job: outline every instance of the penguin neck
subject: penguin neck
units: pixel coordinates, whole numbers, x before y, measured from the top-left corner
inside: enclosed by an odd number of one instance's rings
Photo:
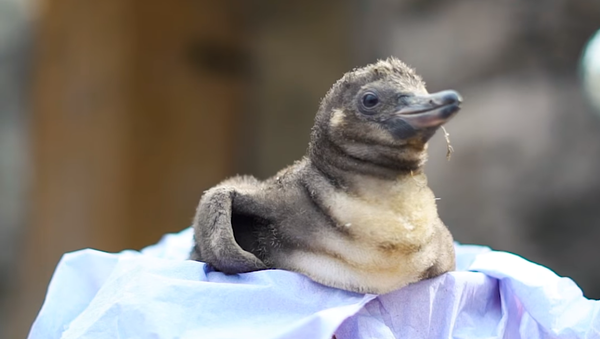
[[[339,188],[350,188],[357,177],[387,181],[395,181],[408,176],[416,176],[423,173],[423,166],[426,160],[425,150],[417,156],[410,159],[396,159],[384,158],[379,161],[374,161],[371,159],[365,159],[348,154],[344,149],[336,145],[326,138],[313,139],[308,150],[308,157],[313,165],[335,186]]]

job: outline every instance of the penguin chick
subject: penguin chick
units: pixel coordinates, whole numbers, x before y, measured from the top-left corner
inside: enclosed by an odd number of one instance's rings
[[[202,197],[194,221],[195,245],[191,258],[208,263],[220,271],[231,274],[273,268],[283,269],[299,272],[322,284],[360,293],[386,293],[417,281],[439,275],[455,268],[453,241],[451,235],[438,216],[434,195],[428,187],[423,168],[426,158],[427,142],[437,129],[457,113],[462,99],[455,91],[428,94],[423,81],[413,70],[394,57],[346,73],[329,91],[322,101],[316,116],[307,156],[263,182],[249,176],[240,176],[229,179],[206,191]]]

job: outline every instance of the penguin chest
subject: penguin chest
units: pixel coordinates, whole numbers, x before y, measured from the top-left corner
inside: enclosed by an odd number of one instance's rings
[[[422,279],[424,272],[435,263],[440,253],[435,241],[436,234],[443,225],[439,219],[433,193],[426,185],[424,176],[403,178],[396,181],[362,180],[349,191],[328,191],[320,197],[324,207],[338,229],[323,227],[318,237],[314,237],[310,245],[305,248],[300,248],[281,258],[280,267],[304,273],[316,281],[328,285],[364,293],[385,293]]]
[[[435,226],[439,221],[434,195],[426,185],[426,179],[424,175],[404,178],[394,181],[371,179],[359,180],[352,192],[336,191],[328,197],[326,205],[332,217],[349,237],[342,240],[344,244],[340,250],[347,253],[340,254],[352,261],[357,260],[357,264],[366,260],[371,261],[385,261],[397,256],[404,256],[420,250],[425,244],[429,243],[435,231]],[[351,247],[351,251],[343,249]]]

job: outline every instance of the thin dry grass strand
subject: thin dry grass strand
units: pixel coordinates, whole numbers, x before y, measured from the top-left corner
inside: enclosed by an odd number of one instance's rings
[[[452,146],[449,138],[449,134],[446,130],[444,126],[440,127],[443,131],[447,146],[447,151],[446,155],[447,161],[450,161],[452,153],[454,152],[454,148]]]

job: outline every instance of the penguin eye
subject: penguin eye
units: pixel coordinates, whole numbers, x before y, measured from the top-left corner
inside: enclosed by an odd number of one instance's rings
[[[362,103],[365,108],[372,108],[376,106],[379,102],[379,99],[377,95],[371,92],[367,92],[369,93],[364,94],[362,98]]]

